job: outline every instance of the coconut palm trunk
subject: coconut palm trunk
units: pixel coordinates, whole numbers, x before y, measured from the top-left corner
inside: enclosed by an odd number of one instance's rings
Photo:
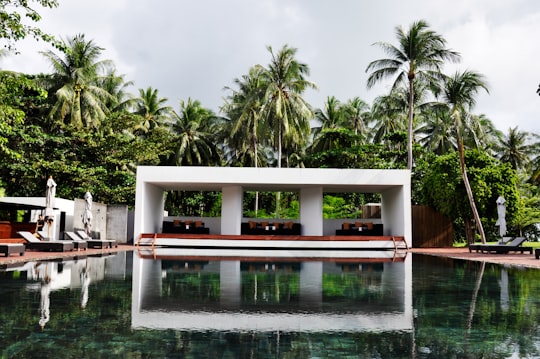
[[[484,244],[486,243],[486,239],[482,224],[475,202],[474,198],[468,178],[465,162],[464,150],[463,145],[461,139],[458,145],[460,162],[461,173],[463,178],[464,184],[473,215],[475,222],[476,227],[481,238],[482,243]],[[468,238],[469,244],[474,242],[474,238]]]
[[[409,100],[408,123],[408,148],[407,146],[408,154],[408,161],[407,168],[411,171],[413,164],[413,153],[412,149],[413,139],[413,130],[414,108],[414,77],[415,77],[414,73],[410,73],[408,77],[409,77]]]

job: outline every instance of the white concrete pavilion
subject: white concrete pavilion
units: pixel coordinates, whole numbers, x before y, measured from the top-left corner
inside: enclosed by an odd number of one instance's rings
[[[240,235],[243,216],[243,195],[245,191],[269,191],[298,192],[300,201],[299,221],[302,228],[302,236],[323,236],[323,194],[351,192],[368,193],[379,193],[381,197],[381,220],[384,225],[384,235],[403,237],[408,248],[412,244],[410,184],[410,170],[349,169],[277,168],[199,167],[138,166],[137,171],[134,235],[136,241],[142,234],[161,233],[164,214],[164,192],[171,190],[200,191],[222,191],[222,205],[219,235]],[[160,245],[171,245],[170,240]],[[241,246],[246,246],[249,242],[243,241]],[[249,246],[257,247],[256,243],[249,243]],[[333,245],[340,246],[335,240]],[[364,242],[363,247],[370,246]],[[221,246],[216,243],[211,246]]]

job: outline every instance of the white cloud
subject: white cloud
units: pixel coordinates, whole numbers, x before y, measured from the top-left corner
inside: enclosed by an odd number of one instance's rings
[[[308,64],[311,70],[310,79],[319,85],[320,91],[310,91],[306,96],[313,106],[322,107],[327,96],[333,95],[343,101],[358,96],[369,102],[386,90],[386,83],[367,92],[365,69],[369,62],[385,56],[373,43],[378,41],[395,42],[395,26],[407,27],[414,21],[425,18],[433,29],[447,39],[449,47],[461,53],[464,61],[455,69],[472,69],[484,74],[490,84],[490,95],[479,96],[477,111],[486,114],[503,131],[515,126],[537,132],[540,115],[540,98],[535,92],[540,80],[538,61],[540,49],[536,44],[540,28],[540,3],[536,0],[463,0],[443,1],[414,0],[408,1],[380,0],[373,2],[342,0],[338,2],[302,0],[231,0],[227,1],[109,0],[70,0],[61,2],[60,8],[43,12],[42,29],[64,37],[82,33],[106,49],[102,57],[114,60],[119,72],[135,82],[135,89],[153,86],[177,109],[179,99],[195,98],[205,106],[217,110],[225,93],[222,87],[232,85],[233,79],[244,75],[255,63],[268,64],[271,58],[265,46],[270,45],[276,50],[285,44],[298,48],[297,59]],[[37,51],[48,48],[42,43],[26,41],[19,45],[22,55],[0,60],[3,68],[30,73],[50,71]]]

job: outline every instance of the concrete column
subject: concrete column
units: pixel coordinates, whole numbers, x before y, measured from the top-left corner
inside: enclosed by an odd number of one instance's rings
[[[323,236],[323,191],[322,187],[310,187],[300,189],[300,221],[302,225],[302,234],[304,235]]]
[[[137,241],[141,233],[158,233],[162,231],[162,226],[164,206],[164,190],[158,186],[138,180],[137,179],[137,185],[135,207],[136,208],[134,226],[134,240]]]
[[[222,198],[221,221],[221,234],[237,235],[241,234],[241,223],[243,216],[243,188],[239,186],[222,187]]]
[[[412,245],[411,202],[410,191],[410,187],[404,186],[389,189],[381,193],[381,218],[384,225],[384,235],[390,235],[404,236],[407,244],[410,248]]]

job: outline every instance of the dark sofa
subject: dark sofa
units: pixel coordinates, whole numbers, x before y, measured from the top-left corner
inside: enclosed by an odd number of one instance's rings
[[[204,222],[200,221],[192,221],[188,220],[184,221],[178,220],[173,221],[163,221],[163,233],[177,233],[188,234],[186,233],[193,234],[209,234],[209,228],[205,227]]]
[[[383,236],[383,224],[368,222],[352,222],[354,223],[347,222],[343,222],[341,229],[336,229],[336,235],[350,235],[373,236]]]
[[[292,222],[270,222],[264,221],[258,222],[250,221],[241,223],[241,234],[246,235],[301,235],[301,224]]]

